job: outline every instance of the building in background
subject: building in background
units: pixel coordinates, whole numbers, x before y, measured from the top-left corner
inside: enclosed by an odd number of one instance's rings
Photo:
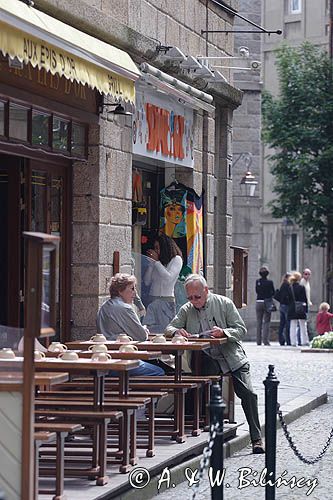
[[[288,219],[281,220],[273,219],[269,209],[268,204],[274,196],[272,192],[273,179],[270,173],[270,165],[266,157],[269,153],[268,148],[263,148],[261,178],[262,201],[261,222],[261,237],[260,264],[267,265],[271,270],[271,277],[276,285],[280,282],[281,276],[287,271],[296,269],[302,271],[306,266],[312,270],[311,283],[311,297],[313,304],[311,308],[312,318],[318,309],[318,305],[325,299],[325,250],[319,247],[305,248],[302,231]],[[297,46],[306,40],[328,50],[329,46],[329,36],[330,0],[284,0],[284,2],[278,2],[274,0],[264,0],[262,21],[266,28],[273,29],[278,25],[283,31],[282,38],[275,35],[263,36],[263,70],[264,88],[276,95],[278,91],[278,79],[275,64],[274,50],[283,42],[287,42],[290,46]]]

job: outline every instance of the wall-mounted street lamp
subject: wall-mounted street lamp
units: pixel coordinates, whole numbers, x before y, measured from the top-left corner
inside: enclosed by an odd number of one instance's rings
[[[295,226],[292,220],[287,217],[286,217],[282,220],[281,225],[281,227],[283,235],[287,238],[289,238],[295,231]]]
[[[255,193],[255,189],[259,181],[255,180],[255,176],[252,174],[250,170],[247,170],[247,171],[241,179],[240,183],[242,195],[249,197],[253,197]]]

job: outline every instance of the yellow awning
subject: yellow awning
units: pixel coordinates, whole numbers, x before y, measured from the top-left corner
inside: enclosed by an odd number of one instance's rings
[[[16,57],[22,62],[51,72],[97,89],[101,93],[133,102],[135,101],[135,93],[134,82],[140,76],[140,72],[131,58],[126,52],[82,32],[17,0],[0,0],[0,52],[12,58]]]

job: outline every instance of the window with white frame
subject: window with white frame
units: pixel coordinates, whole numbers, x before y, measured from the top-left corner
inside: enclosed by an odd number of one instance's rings
[[[287,239],[287,247],[286,249],[287,253],[286,258],[287,256],[286,262],[287,260],[287,269],[290,270],[297,270],[299,267],[299,241],[298,234],[296,233],[292,233]]]
[[[293,14],[301,13],[302,3],[301,5],[302,0],[289,0],[290,2],[290,13]]]

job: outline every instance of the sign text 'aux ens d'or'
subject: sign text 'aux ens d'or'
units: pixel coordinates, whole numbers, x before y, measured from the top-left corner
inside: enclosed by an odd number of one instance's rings
[[[148,157],[189,167],[193,167],[193,111],[179,104],[177,101],[173,102],[169,99],[153,95],[148,95],[136,90],[136,111],[133,117],[133,150],[134,154]]]

